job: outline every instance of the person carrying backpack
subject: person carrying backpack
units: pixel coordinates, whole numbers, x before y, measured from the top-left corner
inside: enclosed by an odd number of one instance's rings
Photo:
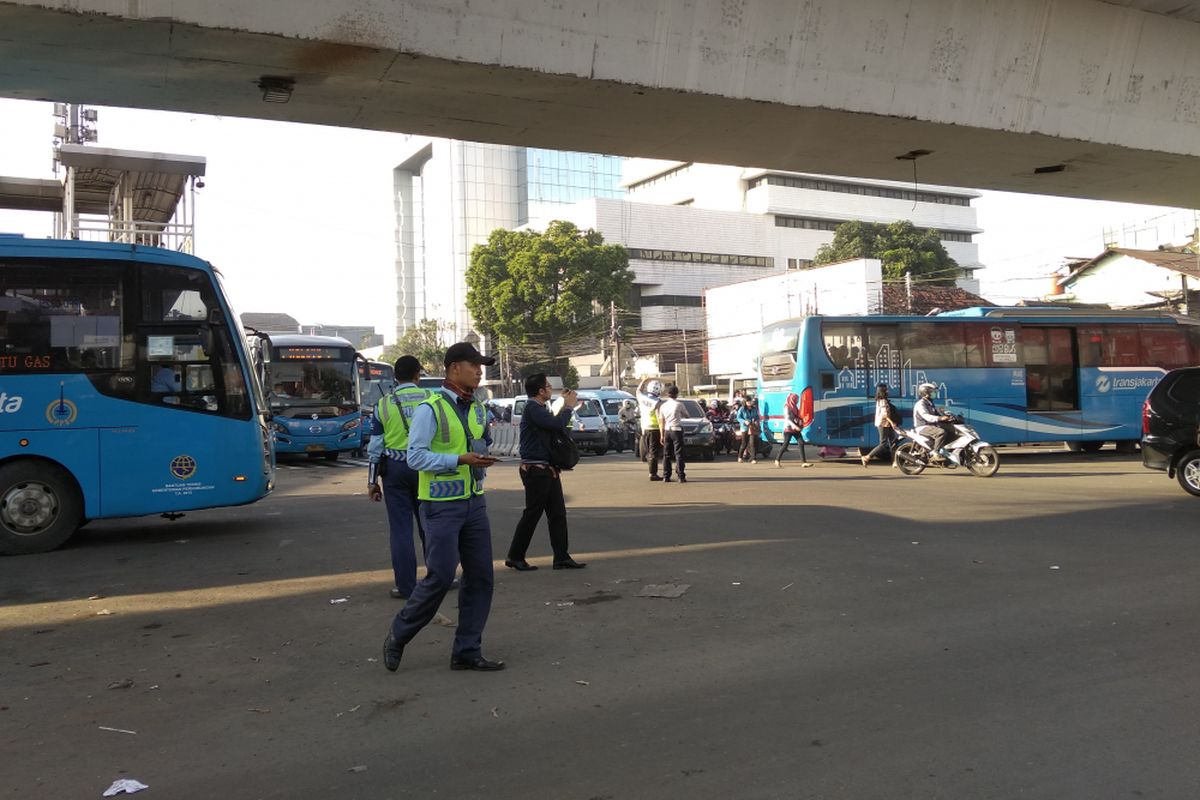
[[[890,454],[894,441],[897,437],[896,430],[901,424],[900,414],[888,396],[889,388],[886,383],[879,383],[876,388],[875,399],[875,424],[879,437],[879,443],[867,454],[862,456],[861,460],[864,467],[868,467],[870,460],[886,450]]]

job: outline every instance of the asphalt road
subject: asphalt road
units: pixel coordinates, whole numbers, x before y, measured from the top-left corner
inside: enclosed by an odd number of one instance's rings
[[[280,469],[278,491],[255,506],[190,514],[183,520],[95,521],[61,552],[0,560],[0,795],[23,798],[95,798],[118,777],[149,784],[145,798],[955,798],[1192,798],[1200,794],[1200,672],[1195,661],[1200,644],[1200,503],[1131,456],[1003,453],[1000,473],[991,480],[944,472],[913,477],[849,461],[813,467],[695,463],[686,485],[648,483],[643,466],[627,455],[587,459],[566,479],[573,553],[588,569],[517,574],[500,566],[484,654],[509,662],[504,673],[450,672],[451,628],[431,624],[408,648],[398,673],[385,672],[379,649],[393,613],[383,509],[363,495],[364,468],[303,463]],[[515,464],[494,467],[488,496],[497,556],[502,557],[522,504]],[[678,599],[639,597],[645,585],[688,584]],[[544,522],[530,554],[549,567]],[[457,615],[452,595],[442,612]]]

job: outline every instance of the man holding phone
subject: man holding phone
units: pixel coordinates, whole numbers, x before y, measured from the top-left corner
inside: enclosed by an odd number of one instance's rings
[[[560,470],[550,463],[549,441],[551,432],[563,430],[568,425],[572,411],[581,403],[575,391],[566,388],[561,394],[561,408],[555,413],[548,408],[552,390],[545,374],[537,373],[526,378],[525,387],[528,399],[520,422],[520,474],[525,490],[525,509],[515,529],[505,562],[506,567],[520,571],[530,571],[538,569],[526,561],[526,554],[533,534],[543,514],[547,517],[554,569],[579,569],[587,565],[573,559],[569,552],[565,501]]]
[[[390,672],[398,669],[404,648],[435,615],[453,582],[457,565],[461,562],[463,573],[459,597],[459,618],[450,665],[453,670],[497,671],[505,668],[504,662],[485,659],[481,650],[483,629],[489,616],[494,583],[490,526],[484,496],[483,482],[487,468],[497,461],[486,454],[490,442],[484,406],[473,397],[482,379],[482,365],[494,365],[495,358],[483,356],[470,342],[452,344],[444,356],[446,376],[443,386],[415,409],[409,433],[407,464],[419,474],[419,513],[426,535],[426,573],[395,618],[383,645],[384,665]]]

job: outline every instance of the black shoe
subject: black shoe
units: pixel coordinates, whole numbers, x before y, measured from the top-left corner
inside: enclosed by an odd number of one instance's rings
[[[685,483],[688,482],[686,478],[686,477],[681,476],[679,479],[680,484],[681,483]]]
[[[385,640],[383,647],[383,656],[386,669],[393,672],[397,670],[400,664],[403,654],[403,646],[395,638],[393,634],[389,632]]]
[[[396,599],[403,600],[407,600],[407,595],[403,593],[397,588],[392,588],[389,593],[391,598]]]
[[[485,658],[481,655],[475,655],[473,656],[452,656],[450,667],[453,670],[498,671],[505,669],[505,662],[501,661],[492,661]]]
[[[506,559],[504,563],[506,567],[519,571],[533,571],[538,569],[538,567],[530,564],[524,559],[516,560]]]
[[[671,482],[673,481],[672,477],[667,476],[663,478],[664,483],[665,482]]]
[[[576,561],[569,557],[562,561],[556,562],[552,565],[554,570],[567,569],[581,569],[586,567],[586,563]]]
[[[661,481],[664,479],[663,478],[657,475],[656,475],[651,474],[649,480],[652,481]]]

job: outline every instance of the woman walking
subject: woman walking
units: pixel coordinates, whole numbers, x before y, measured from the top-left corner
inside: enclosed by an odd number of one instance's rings
[[[862,456],[861,460],[864,468],[868,467],[870,460],[878,454],[886,450],[890,454],[896,436],[895,429],[900,423],[898,411],[888,398],[888,385],[880,382],[877,386],[875,397],[875,424],[879,437],[879,444],[867,454]]]
[[[791,392],[787,397],[785,405],[784,422],[781,447],[775,459],[776,467],[782,468],[781,461],[793,440],[799,445],[801,452],[803,469],[813,466],[807,460],[802,430],[811,420],[804,420],[799,404],[799,396]]]
[[[760,416],[757,406],[757,400],[753,397],[746,397],[736,416],[741,433],[738,462],[743,463],[747,461],[757,464],[757,441],[761,432]]]

